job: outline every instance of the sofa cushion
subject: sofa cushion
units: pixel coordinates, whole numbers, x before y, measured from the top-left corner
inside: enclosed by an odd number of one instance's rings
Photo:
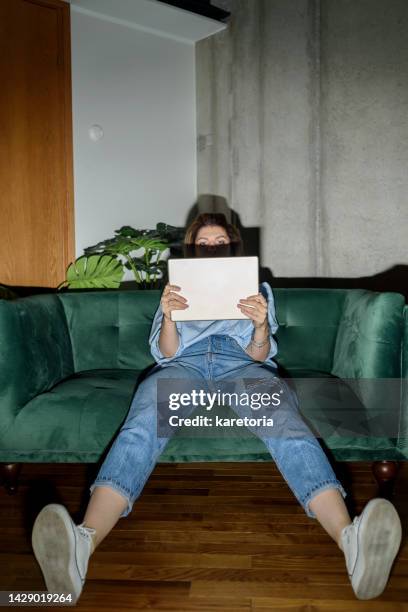
[[[136,387],[145,371],[117,369],[107,369],[82,372],[74,375],[27,403],[20,412],[2,442],[0,454],[0,461],[69,462],[98,462],[109,449],[127,415]],[[171,439],[158,461],[163,462],[206,461],[267,461],[272,459],[263,443],[247,429],[245,435],[229,430],[224,437],[195,439],[184,437],[187,433],[180,427],[180,435]],[[324,449],[340,460],[400,459],[403,455],[395,450],[395,443],[386,438],[371,439],[367,438],[353,439],[331,435],[320,441]],[[310,388],[299,386],[299,379],[297,390],[302,414],[310,425],[322,418],[325,423],[325,413],[328,408],[327,398],[320,396],[318,402],[315,393],[311,394]],[[316,371],[299,369],[291,372],[296,385],[296,379],[316,378]],[[226,414],[236,415],[229,407],[225,407]],[[331,377],[320,371],[319,377]],[[347,386],[339,380],[339,386]],[[336,406],[335,398],[330,405]]]
[[[364,417],[369,425],[370,417],[354,393],[345,382],[324,372],[319,372],[299,368],[290,371],[299,401],[300,413],[318,439],[328,456],[340,460],[356,461],[388,459],[394,460],[403,458],[403,454],[395,448],[395,440],[384,436],[354,435],[337,434],[336,420],[343,407],[355,412],[356,416],[364,423]],[[217,438],[188,438],[188,429],[181,427],[178,434],[172,438],[160,457],[158,462],[175,461],[258,461],[271,460],[271,456],[261,440],[247,429],[244,436],[239,428],[230,428],[223,436],[220,430]],[[237,416],[230,408],[222,407],[226,415]],[[330,420],[330,413],[334,413],[334,418]],[[341,421],[342,427],[347,423]],[[325,379],[330,383],[325,385]]]
[[[317,288],[310,289],[294,288],[274,288],[276,314],[279,325],[276,335],[278,346],[278,352],[275,360],[288,371],[294,368],[305,367],[311,370],[322,371],[330,373],[332,366],[333,355],[337,332],[344,301],[347,291],[342,289],[332,289],[328,290]]]
[[[59,297],[65,311],[71,339],[75,372],[104,368],[142,369],[154,363],[148,343],[148,339],[154,313],[160,300],[160,291],[128,290],[130,291],[96,291],[60,293]]]
[[[129,409],[140,371],[136,370],[118,370],[83,371],[61,382],[48,391],[40,394],[29,402],[22,408],[2,441],[0,453],[0,461],[7,461],[64,462],[96,462],[116,435]]]

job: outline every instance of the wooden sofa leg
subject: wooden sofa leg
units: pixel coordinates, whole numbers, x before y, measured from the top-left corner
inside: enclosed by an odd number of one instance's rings
[[[394,492],[394,487],[396,479],[400,466],[399,462],[384,460],[382,461],[375,461],[372,465],[372,471],[378,485],[378,496],[383,497],[390,500],[393,496]]]
[[[18,484],[18,480],[22,465],[21,463],[0,463],[0,482],[5,488],[8,494],[12,495],[17,493]]]

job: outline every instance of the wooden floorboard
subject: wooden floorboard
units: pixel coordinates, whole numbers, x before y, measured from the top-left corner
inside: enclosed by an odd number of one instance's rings
[[[343,554],[316,520],[305,515],[274,463],[240,463],[158,464],[130,515],[120,520],[90,559],[86,584],[76,608],[83,610],[132,610],[253,612],[280,611],[377,612],[408,611],[408,462],[403,465],[398,478],[394,502],[403,522],[403,543],[384,593],[376,600],[360,601],[355,598],[346,572]],[[65,504],[77,524],[82,521],[88,498],[88,489],[96,474],[94,465],[62,464],[24,464],[21,474],[18,493],[12,497],[0,489],[0,590],[11,591],[46,590],[42,575],[31,549],[31,528],[36,515],[45,504],[55,502]],[[339,476],[349,493],[346,499],[353,517],[377,493],[369,462],[341,464]]]

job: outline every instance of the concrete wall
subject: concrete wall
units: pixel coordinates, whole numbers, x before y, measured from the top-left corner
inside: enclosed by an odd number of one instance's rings
[[[407,264],[408,196],[408,3],[404,0],[232,0],[230,29],[196,44],[197,96],[197,128],[201,146],[198,153],[198,193],[212,193],[226,198],[244,226],[259,226],[261,230],[261,261],[275,276],[302,277],[357,277],[377,274],[397,264]]]
[[[71,15],[74,158],[75,215],[76,256],[83,255],[83,249],[113,235],[114,231],[124,225],[131,225],[137,228],[153,227],[160,221],[182,226],[189,209],[196,199],[196,127],[195,104],[195,63],[194,44],[181,42],[72,10]],[[89,139],[88,130],[94,123],[103,127],[104,137],[96,142]]]

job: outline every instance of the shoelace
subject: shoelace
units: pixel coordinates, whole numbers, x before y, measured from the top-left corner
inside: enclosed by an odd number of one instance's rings
[[[96,530],[93,528],[87,527],[82,523],[78,525],[77,526],[77,527],[80,533],[86,538],[87,538],[90,543],[91,547],[91,551],[93,552],[94,548],[94,541],[91,535],[96,533]]]
[[[346,527],[346,531],[347,533],[350,529],[352,527],[356,528],[357,527],[360,520],[360,516],[358,515],[356,515],[353,520],[351,524],[350,524]]]

